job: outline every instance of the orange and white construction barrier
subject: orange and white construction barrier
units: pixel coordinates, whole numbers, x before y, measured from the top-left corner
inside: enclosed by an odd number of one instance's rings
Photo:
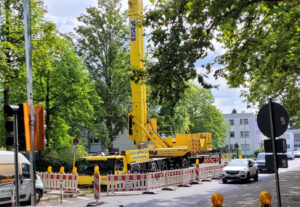
[[[140,174],[125,174],[111,175],[107,175],[107,194],[116,192],[133,191],[139,191],[150,192],[153,190],[173,186],[190,186],[187,184],[198,183],[202,181],[215,178],[220,178],[222,169],[224,165],[213,163],[207,163],[199,165],[197,162],[196,165],[197,166],[183,169],[170,170],[161,172],[146,173]]]
[[[199,159],[196,159],[196,163],[195,178],[195,182],[197,183],[198,182],[199,184],[200,180],[200,172],[199,163]]]
[[[96,201],[97,204],[99,199],[100,199],[101,183],[101,179],[100,175],[99,168],[98,166],[95,166],[94,171],[94,180],[93,184],[94,186],[93,185],[94,193],[94,198]]]
[[[50,191],[55,190],[59,190],[62,188],[63,192],[64,191],[75,193],[77,191],[78,183],[78,174],[62,173],[53,173],[48,167],[48,172],[37,172],[37,173],[40,177],[43,183],[45,190]]]
[[[107,178],[107,193],[113,192],[132,191],[146,191],[147,189],[157,185],[157,183],[156,182],[154,186],[154,182],[149,182],[149,186],[147,185],[146,180],[148,180],[148,177],[155,177],[154,173],[151,173],[147,174],[126,174],[112,175],[108,175]]]

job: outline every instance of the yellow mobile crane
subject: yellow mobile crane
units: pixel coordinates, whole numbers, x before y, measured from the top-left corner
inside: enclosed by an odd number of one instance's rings
[[[137,150],[127,150],[120,155],[102,156],[87,156],[80,159],[77,164],[79,176],[79,185],[92,184],[93,174],[93,169],[95,165],[99,165],[102,182],[102,184],[106,184],[106,174],[133,173],[138,173],[183,168],[188,168],[193,160],[202,156],[199,154],[212,150],[211,133],[181,134],[177,134],[176,137],[161,137],[157,132],[157,120],[149,118],[146,103],[146,86],[144,80],[140,80],[137,82],[131,80],[132,98],[132,112],[128,114],[129,126],[129,139],[133,140],[137,146]],[[130,28],[130,60],[132,68],[141,70],[145,70],[144,63],[144,44],[143,27],[140,25],[143,17],[143,4],[142,0],[128,0]]]

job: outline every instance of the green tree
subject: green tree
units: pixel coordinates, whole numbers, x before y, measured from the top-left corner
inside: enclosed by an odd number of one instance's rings
[[[96,118],[98,123],[104,123],[107,131],[106,136],[101,136],[102,145],[111,149],[113,141],[116,137],[127,125],[127,114],[129,110],[130,102],[130,82],[128,42],[128,31],[126,17],[126,13],[121,13],[119,0],[102,0],[99,2],[100,8],[92,7],[87,9],[87,14],[81,15],[78,19],[83,25],[78,27],[76,31],[78,35],[78,53],[84,61],[85,66],[88,70],[92,80],[95,83],[97,94],[103,101],[100,108],[103,108],[104,115],[100,115]]]
[[[247,100],[249,105],[261,107],[270,96],[274,100],[282,103],[289,113],[296,125],[300,127],[300,111],[298,105],[300,98],[299,78],[300,74],[300,60],[299,56],[300,50],[300,22],[299,18],[300,12],[300,2],[267,2],[263,1],[257,3],[248,5],[240,10],[240,14],[233,19],[228,20],[227,23],[221,26],[222,32],[220,35],[219,40],[225,44],[226,52],[219,59],[219,63],[226,65],[223,72],[231,87],[242,87],[246,88],[242,94]]]
[[[207,132],[212,133],[212,140],[213,148],[216,149],[224,147],[227,128],[225,122],[224,117],[219,111],[213,104],[214,103],[214,99],[211,91],[203,88],[200,88],[194,85],[191,85],[190,88],[185,92],[189,94],[189,100],[188,113],[190,117],[190,133]]]
[[[46,22],[40,25],[41,32],[38,39],[33,40],[33,53],[34,89],[34,102],[45,105],[46,115],[46,123],[47,127],[46,136],[48,143],[62,146],[72,144],[71,138],[76,136],[80,137],[80,133],[76,133],[83,129],[90,129],[93,127],[94,113],[94,109],[91,103],[98,104],[102,103],[94,95],[94,86],[91,82],[84,65],[81,60],[76,54],[75,48],[69,37],[58,33],[53,23]]]
[[[193,133],[208,132],[212,133],[213,148],[217,149],[221,147],[224,147],[227,127],[225,123],[223,115],[219,111],[213,104],[214,103],[214,99],[210,90],[202,88],[191,83],[187,83],[188,88],[182,97],[177,103],[172,111],[167,109],[166,105],[157,107],[157,112],[152,113],[153,117],[158,117],[158,126],[160,130],[164,125],[168,126],[168,129],[162,128],[168,131],[163,134],[166,136],[173,136],[177,133]],[[152,106],[155,105],[155,102],[151,101]]]
[[[231,113],[232,114],[236,114],[237,112],[238,111],[234,108]]]
[[[255,148],[254,154],[256,158],[258,154],[259,153],[264,152],[264,147],[260,147],[256,149]]]
[[[23,2],[14,0],[0,0],[0,90],[3,91],[3,98],[1,98],[1,105],[16,104],[25,102],[26,98],[26,76],[25,61],[24,38],[23,11]],[[39,24],[42,19],[43,9],[43,2],[40,0],[31,0],[32,20],[32,27],[35,28]],[[5,135],[4,131],[0,135],[1,143],[4,145]],[[3,115],[3,119],[0,124],[2,129],[7,118]],[[38,33],[33,30],[34,35]],[[3,107],[1,107],[1,112],[3,111]]]
[[[161,101],[176,103],[187,87],[186,81],[198,77],[199,82],[204,86],[210,86],[205,83],[205,72],[212,72],[211,65],[214,61],[210,62],[200,74],[196,74],[195,62],[207,56],[208,52],[214,50],[213,43],[214,39],[222,42],[226,49],[225,54],[215,60],[226,67],[216,71],[215,76],[224,76],[232,87],[244,86],[247,90],[242,95],[247,98],[249,104],[260,105],[265,102],[267,97],[271,97],[275,100],[281,101],[298,124],[300,111],[297,105],[299,101],[299,40],[299,9],[300,3],[296,1],[276,1],[254,0],[241,1],[235,0],[231,1],[207,0],[183,0],[165,1],[153,0],[154,8],[147,12],[144,25],[152,27],[151,40],[154,46],[152,50],[153,56],[156,61],[149,65],[149,83],[154,86],[152,95],[160,98]]]

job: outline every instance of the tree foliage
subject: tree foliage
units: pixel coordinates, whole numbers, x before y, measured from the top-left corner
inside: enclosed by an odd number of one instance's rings
[[[214,105],[213,106],[214,100],[210,90],[198,87],[194,84],[188,83],[187,85],[189,86],[182,97],[177,103],[173,111],[167,110],[169,109],[165,105],[157,107],[156,104],[157,113],[153,113],[153,117],[157,117],[158,119],[159,132],[166,136],[173,136],[177,133],[193,133],[208,132],[212,133],[213,148],[216,149],[223,147],[226,135],[227,128],[224,119],[224,117]],[[152,99],[151,104],[155,105]]]
[[[299,10],[300,3],[296,1],[265,1],[261,0],[233,1],[184,0],[164,1],[153,1],[154,8],[146,13],[145,24],[153,29],[150,39],[153,43],[153,56],[156,61],[149,65],[148,69],[150,78],[149,82],[153,87],[152,95],[158,97],[161,102],[170,102],[175,104],[180,98],[187,86],[186,81],[198,77],[199,82],[204,86],[208,86],[205,81],[206,73],[212,72],[211,65],[216,62],[211,61],[200,74],[196,74],[195,62],[207,56],[208,52],[214,50],[213,39],[222,42],[226,50],[224,54],[215,61],[225,67],[216,71],[215,76],[224,76],[231,87],[243,86],[247,89],[242,95],[247,98],[248,102],[256,105],[260,105],[265,102],[268,96],[283,103],[290,113],[298,123],[299,115],[299,84]]]
[[[58,146],[65,146],[72,145],[72,140],[82,128],[93,128],[94,113],[91,103],[100,104],[100,100],[93,95],[94,88],[89,78],[84,65],[76,53],[73,43],[68,37],[59,33],[53,23],[47,22],[44,18],[45,11],[43,7],[43,1],[39,0],[33,0],[31,4],[32,45],[33,71],[33,88],[34,104],[44,105],[46,110],[47,140],[50,148],[53,149]],[[2,0],[1,4],[0,51],[1,64],[0,77],[0,89],[3,89],[3,97],[1,97],[1,106],[8,104],[17,104],[26,102],[26,78],[24,41],[23,10],[22,2],[11,0]],[[5,133],[1,133],[2,144],[4,144],[5,137]],[[1,126],[4,126],[5,119],[0,118]]]
[[[186,91],[188,98],[187,100],[189,100],[188,113],[190,117],[190,121],[189,132],[192,133],[204,132],[208,132],[212,133],[212,140],[213,148],[216,149],[224,147],[227,128],[225,122],[224,117],[217,108],[213,105],[214,101],[213,95],[212,95],[211,91],[203,88],[200,88],[194,85],[191,85],[189,90]]]
[[[245,7],[237,17],[229,21],[221,27],[223,32],[220,36],[220,41],[222,41],[227,49],[225,53],[219,58],[219,63],[225,64],[224,72],[230,86],[233,87],[243,87],[247,89],[243,91],[242,95],[247,98],[248,102],[255,106],[262,106],[267,100],[270,97],[277,101],[281,102],[295,121],[300,125],[300,113],[298,105],[300,98],[299,75],[300,77],[300,60],[299,56],[300,50],[300,2],[291,3],[287,2],[260,2]]]
[[[46,136],[47,140],[53,144],[61,146],[67,143],[72,144],[71,138],[76,136],[80,137],[80,130],[88,128],[93,128],[94,113],[92,103],[101,104],[100,100],[95,98],[94,93],[94,87],[89,78],[86,70],[81,60],[76,54],[75,48],[71,40],[67,37],[58,33],[53,23],[46,22],[40,26],[43,32],[39,35],[39,39],[34,39],[33,44],[34,49],[33,52],[34,89],[34,99],[35,103],[40,103],[45,105],[46,115],[46,123],[47,127]]]
[[[128,33],[126,17],[126,13],[120,13],[120,0],[111,0],[107,1],[101,0],[99,4],[101,8],[92,7],[87,9],[87,14],[83,14],[77,19],[83,24],[76,29],[78,37],[78,53],[83,60],[85,65],[88,70],[92,80],[95,83],[97,94],[104,102],[99,106],[99,110],[103,109],[103,113],[96,118],[98,123],[104,123],[107,133],[101,135],[102,145],[112,149],[112,142],[116,137],[127,125],[127,114],[129,110],[130,102],[130,84],[128,40]]]

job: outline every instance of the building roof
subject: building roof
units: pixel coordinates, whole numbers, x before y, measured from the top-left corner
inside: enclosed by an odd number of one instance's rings
[[[253,117],[257,116],[253,113],[236,113],[232,114],[222,114],[227,118],[238,118],[249,117]]]

